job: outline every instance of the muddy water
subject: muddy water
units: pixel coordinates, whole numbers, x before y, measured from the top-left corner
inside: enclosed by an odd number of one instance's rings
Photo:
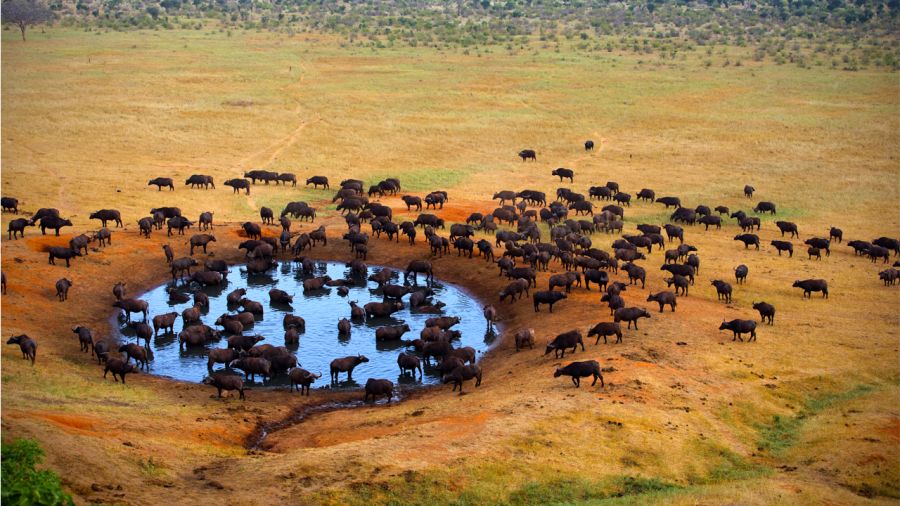
[[[299,264],[285,262],[265,275],[249,275],[241,270],[242,266],[232,266],[224,286],[201,288],[210,298],[210,308],[202,314],[202,323],[215,328],[214,321],[224,313],[236,313],[236,308],[227,306],[226,295],[237,288],[246,288],[245,298],[263,303],[264,311],[251,328],[243,330],[245,334],[264,336],[264,342],[276,346],[285,346],[282,320],[285,314],[294,314],[306,319],[306,330],[300,336],[299,345],[287,346],[296,356],[301,367],[324,376],[312,386],[320,388],[329,384],[329,364],[334,358],[362,354],[370,360],[354,369],[353,382],[346,382],[346,375],[341,374],[339,387],[356,387],[364,384],[368,378],[387,378],[395,383],[410,385],[439,383],[440,379],[437,372],[425,366],[423,379],[400,376],[396,358],[401,351],[416,353],[401,342],[375,342],[375,331],[379,326],[408,324],[411,330],[402,337],[409,340],[418,338],[428,318],[439,315],[418,312],[407,307],[389,317],[353,322],[350,337],[338,336],[337,323],[342,318],[350,319],[350,301],[356,301],[361,306],[369,302],[382,302],[382,296],[377,284],[358,277],[346,297],[339,296],[337,287],[328,287],[314,293],[303,294],[303,279],[328,274],[333,279],[351,279],[349,268],[342,263],[320,262],[313,273],[303,273]],[[150,316],[175,311],[179,313],[175,326],[175,334],[159,335],[150,342],[154,357],[150,364],[150,373],[198,383],[208,375],[206,355],[209,349],[227,347],[227,337],[206,346],[180,349],[177,335],[183,328],[181,312],[193,305],[192,301],[177,303],[171,301],[167,288],[173,287],[176,292],[188,295],[200,287],[179,282],[176,286],[169,282],[139,296],[149,304]],[[461,339],[454,342],[455,347],[472,346],[481,356],[495,336],[487,330],[480,303],[458,287],[435,279],[432,301],[444,303],[442,315],[458,316],[463,320],[452,329],[461,331]],[[275,287],[295,296],[291,305],[269,303],[268,291]],[[117,324],[123,342],[133,338],[133,332],[119,316]],[[268,387],[289,384],[286,375],[280,374],[263,384]],[[402,284],[402,274],[396,274],[391,283]],[[213,367],[216,372],[225,371],[224,364]],[[369,275],[382,268],[369,266]],[[263,385],[258,375],[255,385]]]

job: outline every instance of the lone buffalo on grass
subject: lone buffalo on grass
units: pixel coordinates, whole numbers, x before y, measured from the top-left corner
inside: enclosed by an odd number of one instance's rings
[[[524,149],[526,150],[521,150],[518,154],[519,157],[521,157],[523,162],[524,162],[529,159],[536,161],[536,153],[534,150],[528,149]]]
[[[811,292],[823,292],[823,298],[828,298],[828,285],[826,280],[822,279],[808,279],[806,280],[798,280],[793,283],[793,287],[802,289],[804,298],[808,297],[811,298]]]
[[[756,322],[752,320],[746,320],[734,319],[736,320],[727,321],[723,320],[718,330],[731,330],[733,333],[733,341],[737,339],[743,342],[741,335],[748,333],[751,335],[747,342],[756,340]]]
[[[561,368],[557,367],[554,373],[554,377],[566,376],[570,376],[572,381],[576,388],[580,388],[580,379],[586,377],[594,377],[591,386],[594,386],[598,380],[601,382],[601,387],[605,386],[599,363],[593,359],[588,361],[573,362]]]

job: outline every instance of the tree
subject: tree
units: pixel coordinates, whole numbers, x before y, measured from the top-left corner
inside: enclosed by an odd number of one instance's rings
[[[4,0],[2,9],[3,19],[3,23],[11,23],[19,27],[22,32],[22,40],[25,41],[25,30],[28,26],[46,22],[53,19],[53,12],[42,4],[37,0]]]
[[[20,28],[23,41],[26,40],[25,32],[27,27],[31,25],[43,23],[51,20],[53,17],[53,12],[36,0],[5,0],[2,4],[2,21],[6,23],[11,23],[16,25]]]

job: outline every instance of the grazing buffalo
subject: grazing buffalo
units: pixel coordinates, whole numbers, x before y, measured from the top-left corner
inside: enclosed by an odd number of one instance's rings
[[[108,221],[114,221],[117,228],[124,226],[121,219],[121,215],[118,210],[110,209],[102,209],[89,215],[89,219],[96,219],[101,221],[102,227],[106,227]]]
[[[746,320],[734,319],[736,320],[727,321],[723,320],[718,330],[731,330],[733,333],[733,341],[737,339],[743,342],[741,335],[748,333],[751,335],[747,342],[756,340],[756,322],[752,320]]]
[[[13,212],[14,214],[18,214],[18,201],[16,198],[8,197],[2,197],[0,200],[0,206],[2,206],[2,212]]]
[[[361,355],[349,356],[333,360],[330,364],[331,381],[334,383],[338,382],[339,373],[343,372],[347,372],[347,382],[352,381],[352,373],[355,368],[362,363],[370,362],[368,358]]]
[[[536,153],[534,150],[528,149],[524,149],[526,150],[521,150],[518,154],[519,157],[521,157],[523,162],[524,162],[529,159],[531,159],[536,162]]]
[[[651,314],[644,309],[636,307],[625,307],[614,310],[614,322],[627,321],[629,330],[631,328],[631,324],[634,323],[635,330],[638,330],[638,320],[644,317],[651,318]]]
[[[174,183],[172,178],[167,178],[159,177],[154,179],[153,179],[148,182],[148,186],[154,185],[158,186],[158,191],[161,191],[161,187],[169,187],[170,191],[174,191]]]
[[[762,201],[757,204],[757,206],[753,208],[753,211],[757,213],[770,213],[775,216],[776,212],[776,208],[775,204],[771,202]]]
[[[88,245],[92,239],[84,234],[82,234],[73,238],[69,242],[70,247],[72,250],[79,251],[84,250],[84,255],[88,255]]]
[[[659,307],[659,312],[662,313],[665,305],[669,305],[671,307],[671,311],[675,313],[675,308],[677,304],[676,299],[676,293],[669,291],[663,291],[656,294],[650,293],[646,301],[654,301],[658,303]]]
[[[721,217],[712,215],[704,215],[699,218],[698,222],[705,225],[705,230],[708,230],[710,225],[716,226],[716,229],[721,229],[722,223]]]
[[[557,367],[554,373],[554,377],[566,376],[570,376],[572,381],[576,388],[580,388],[580,379],[586,377],[594,377],[591,386],[594,386],[599,378],[602,387],[606,387],[605,386],[599,363],[595,360],[587,360],[589,361],[573,362],[561,368]]]
[[[718,300],[723,300],[727,303],[732,303],[732,286],[728,283],[724,281],[720,280],[713,280],[710,284],[716,287]]]
[[[175,229],[178,231],[179,235],[184,235],[185,228],[189,228],[195,223],[182,216],[178,216],[168,219],[167,224],[167,236],[172,236],[172,230]]]
[[[243,177],[251,179],[252,183],[255,185],[256,180],[264,181],[267,186],[270,181],[276,181],[277,185],[278,173],[272,171],[260,170],[256,169],[245,173]]]
[[[762,322],[768,321],[768,325],[772,325],[774,322],[775,311],[776,313],[775,307],[771,304],[764,302],[754,302],[752,307],[759,312]]]
[[[276,184],[282,183],[286,186],[288,182],[292,183],[292,187],[296,187],[297,183],[297,179],[295,174],[291,173],[279,173],[275,179]]]
[[[379,396],[383,396],[387,397],[387,402],[390,403],[393,393],[393,383],[386,379],[379,379],[369,378],[365,385],[365,391],[364,402],[368,402],[371,395],[373,402],[376,401]]]
[[[305,183],[307,187],[309,184],[313,184],[315,190],[320,186],[326,189],[330,189],[329,181],[327,177],[323,176],[314,176],[307,179]]]
[[[736,280],[738,284],[743,284],[747,277],[749,272],[749,268],[743,264],[741,264],[734,269]]]
[[[645,200],[652,203],[655,199],[655,193],[652,189],[648,189],[644,188],[639,191],[636,196],[637,200]]]
[[[405,195],[400,198],[407,206],[408,212],[413,207],[415,207],[417,211],[421,211],[422,207],[422,200],[420,197],[414,196]]]
[[[540,312],[539,308],[541,304],[545,304],[549,305],[549,310],[551,314],[552,312],[553,305],[561,300],[568,298],[565,293],[552,291],[537,291],[533,296],[533,303],[535,312]]]
[[[453,392],[458,388],[461,396],[463,393],[463,382],[475,378],[475,387],[481,386],[482,378],[482,369],[477,365],[473,364],[469,365],[458,366],[449,373],[442,376],[442,383],[446,384],[449,383],[454,383]]]
[[[185,185],[189,185],[193,188],[202,186],[204,189],[208,189],[210,185],[214,190],[215,188],[214,182],[212,176],[204,175],[198,175],[194,174],[196,175],[192,175],[186,180]]]
[[[791,258],[793,254],[793,246],[790,241],[772,240],[771,245],[778,251],[778,255],[781,256],[782,251],[788,251]]]
[[[250,191],[250,182],[246,179],[238,178],[230,179],[224,182],[224,185],[229,186],[233,188],[233,193],[238,193],[241,189],[245,190],[245,195],[249,195]]]
[[[564,358],[567,349],[572,348],[571,352],[574,353],[580,343],[583,352],[585,350],[582,333],[578,330],[572,330],[558,335],[546,347],[544,355],[548,355],[552,350],[557,358]]]
[[[14,336],[9,339],[6,344],[15,344],[19,345],[24,359],[31,361],[32,366],[34,365],[36,358],[36,354],[37,342],[28,336],[23,334],[23,335]]]
[[[574,176],[574,171],[570,169],[564,168],[558,168],[552,171],[551,175],[560,177],[560,182],[562,182],[564,178],[568,178],[572,183]]]
[[[655,202],[664,204],[667,209],[670,207],[681,208],[681,203],[680,198],[676,197],[666,196],[668,197],[663,197],[657,198]]]
[[[218,394],[218,398],[222,398],[222,391],[239,391],[239,400],[245,400],[245,397],[243,381],[240,377],[230,374],[224,374],[220,373],[211,375],[203,379],[202,383],[206,385],[213,385],[217,390]]]
[[[138,372],[132,364],[126,361],[116,357],[111,357],[106,360],[103,378],[106,378],[109,372],[113,373],[114,380],[118,383],[118,377],[121,377],[123,385],[125,382],[125,378],[126,374]]]
[[[619,323],[611,322],[600,322],[593,327],[588,333],[588,338],[597,335],[595,345],[598,344],[601,337],[603,338],[605,345],[607,342],[607,337],[613,335],[617,338],[615,342],[617,344],[622,342],[622,331]]]
[[[808,279],[806,280],[798,280],[794,282],[792,286],[796,288],[801,288],[803,291],[803,297],[811,297],[812,292],[823,292],[823,298],[828,298],[828,285],[826,280],[822,279]]]
[[[755,245],[757,250],[761,249],[760,248],[760,243],[758,235],[746,233],[748,234],[740,234],[735,236],[734,239],[736,241],[740,241],[745,244],[745,249],[749,248],[750,245]]]
[[[18,234],[24,239],[24,233],[25,227],[29,226],[33,226],[30,220],[24,218],[12,219],[8,224],[8,238],[15,240]]]
[[[664,280],[668,287],[675,286],[675,291],[677,295],[680,290],[682,295],[687,296],[688,292],[688,288],[690,283],[686,277],[677,274],[670,278],[665,278]]]

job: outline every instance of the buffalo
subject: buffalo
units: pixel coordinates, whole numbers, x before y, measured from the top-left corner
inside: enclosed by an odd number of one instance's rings
[[[803,297],[811,297],[812,292],[823,292],[823,298],[828,298],[828,285],[826,280],[822,279],[808,279],[806,280],[798,280],[794,282],[792,286],[796,288],[801,288],[803,291]]]
[[[741,264],[734,269],[736,280],[738,284],[743,284],[747,277],[749,272],[749,268],[745,265]]]
[[[755,245],[757,250],[761,249],[760,248],[760,244],[759,237],[754,234],[744,233],[746,234],[740,234],[735,236],[734,239],[736,241],[740,241],[745,244],[745,249],[749,248],[750,245]]]
[[[774,322],[775,311],[776,313],[775,307],[771,304],[764,302],[754,302],[752,307],[759,312],[762,322],[768,321],[768,325],[772,325]]]
[[[23,335],[14,336],[9,339],[6,344],[14,344],[19,345],[21,351],[24,359],[31,361],[32,366],[34,365],[36,358],[36,354],[37,342],[28,336],[23,334]]]
[[[571,352],[574,353],[580,343],[583,352],[585,349],[581,332],[577,330],[572,330],[567,332],[560,334],[553,339],[546,347],[544,355],[548,355],[552,350],[557,358],[564,358],[567,349],[572,348]],[[560,351],[563,355],[560,357]]]
[[[734,319],[736,320],[727,321],[723,320],[718,330],[731,330],[733,333],[733,341],[737,339],[743,342],[741,335],[748,333],[751,335],[747,342],[756,340],[756,322],[752,320],[746,320]]]
[[[169,187],[170,191],[174,191],[174,183],[172,178],[167,178],[159,177],[148,181],[148,186],[154,185],[158,186],[158,191],[161,191],[162,187]],[[123,380],[124,383],[124,377]]]
[[[89,219],[96,219],[101,221],[102,227],[106,227],[107,222],[111,221],[115,222],[117,228],[124,226],[121,219],[121,215],[118,210],[110,209],[102,209],[89,215]]]
[[[528,149],[524,149],[519,152],[517,156],[521,157],[523,162],[527,161],[526,160],[530,159],[536,162],[536,153],[534,150]]]
[[[628,322],[628,329],[630,329],[633,322],[636,330],[638,330],[638,320],[641,318],[652,318],[649,312],[642,308],[632,307],[624,307],[615,310],[614,315],[614,322],[624,321]]]
[[[379,379],[369,378],[365,385],[365,391],[364,402],[368,402],[371,395],[373,402],[376,401],[379,396],[383,396],[387,397],[387,402],[390,403],[393,393],[393,383],[386,379]]]
[[[245,397],[243,381],[240,377],[230,374],[224,374],[220,373],[211,375],[203,379],[202,383],[206,385],[213,385],[217,390],[218,394],[218,398],[222,398],[222,391],[239,391],[239,400],[245,400]]]
[[[335,359],[330,364],[330,368],[331,380],[334,384],[338,382],[339,373],[343,372],[347,372],[347,382],[352,381],[352,373],[354,369],[362,363],[370,362],[368,358],[362,355],[358,355],[356,356],[351,356]]]
[[[665,305],[669,305],[672,312],[675,312],[675,308],[677,304],[676,299],[676,293],[669,291],[663,291],[656,294],[650,293],[647,299],[648,302],[653,301],[657,302],[659,306],[659,312],[662,313]]]
[[[573,362],[561,368],[557,367],[554,373],[554,377],[566,376],[570,376],[572,381],[576,388],[580,387],[580,379],[586,377],[594,377],[591,386],[594,386],[599,378],[602,387],[606,387],[605,386],[599,363],[595,360],[587,360],[589,361]]]
[[[551,314],[552,312],[553,305],[561,300],[568,298],[565,293],[552,291],[536,291],[533,295],[533,303],[535,312],[540,312],[539,308],[541,304],[545,304],[549,305],[549,310]]]
[[[595,345],[598,344],[601,337],[603,338],[605,345],[607,342],[607,337],[614,335],[616,336],[616,344],[621,343],[623,334],[619,323],[611,322],[601,322],[592,327],[588,334],[588,338],[597,335]]]
[[[720,280],[713,280],[710,284],[716,287],[718,300],[723,300],[727,303],[732,303],[732,286],[728,283],[724,281]]]

